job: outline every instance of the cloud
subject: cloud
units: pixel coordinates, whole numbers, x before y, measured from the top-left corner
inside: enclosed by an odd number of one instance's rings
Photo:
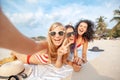
[[[105,2],[100,5],[86,5],[75,3],[70,3],[65,5],[55,6],[54,6],[50,8],[45,8],[44,10],[43,6],[39,6],[37,5],[35,6],[39,8],[34,11],[30,10],[32,11],[21,13],[17,12],[10,14],[12,13],[7,13],[7,14],[12,21],[22,32],[28,36],[34,36],[45,35],[46,37],[48,29],[52,23],[56,22],[60,22],[64,24],[65,25],[70,23],[71,22],[74,26],[80,19],[84,18],[85,19],[89,19],[95,22],[97,17],[103,16],[107,17],[106,21],[109,26],[109,28],[112,28],[113,27],[113,23],[111,26],[110,19],[112,19],[113,15],[113,10],[116,9],[117,9],[118,3],[117,5],[111,4],[110,0],[108,4]],[[32,2],[34,0],[26,0],[30,3],[36,3],[36,2],[40,3],[40,2],[37,1],[39,0],[35,0],[35,2]],[[42,3],[47,3],[47,2],[43,1],[43,2],[41,0],[41,4]],[[50,7],[48,6],[50,5],[46,6],[46,7]],[[30,30],[32,29],[32,31],[29,31]],[[51,2],[48,2],[48,4],[49,3]],[[46,9],[51,9],[49,10]],[[26,30],[23,29],[25,28]],[[115,3],[114,1],[113,3]],[[27,32],[28,30],[29,32]]]

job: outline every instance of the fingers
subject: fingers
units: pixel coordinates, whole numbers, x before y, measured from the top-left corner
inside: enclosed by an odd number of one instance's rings
[[[81,58],[77,57],[75,58],[74,59],[74,63],[78,64],[76,65],[81,65],[82,63],[82,62]]]
[[[68,40],[66,37],[65,40],[63,42],[62,46],[65,46]]]
[[[68,41],[68,39],[66,37],[65,40],[63,42],[62,46],[66,47],[70,46],[70,44],[74,43],[72,42],[67,43]]]
[[[60,48],[59,51],[59,53],[62,53],[63,55],[67,53],[68,51],[68,49],[66,48]]]
[[[76,72],[80,71],[81,67],[81,66],[74,64],[73,63],[73,68],[75,72]]]
[[[70,46],[72,43],[73,42],[70,42],[65,45],[66,48]]]
[[[59,49],[59,53],[60,55],[64,55],[64,54],[68,53],[69,48],[68,50],[68,48],[71,44],[72,42],[67,43],[68,41],[68,39],[66,37],[65,40],[64,40],[62,45]]]
[[[62,46],[59,50],[60,53],[64,54],[68,53],[68,48],[64,46]]]

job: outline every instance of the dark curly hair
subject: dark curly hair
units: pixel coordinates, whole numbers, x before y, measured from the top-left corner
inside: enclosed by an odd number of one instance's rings
[[[94,29],[93,31],[94,27],[94,23],[92,21],[88,20],[80,20],[75,26],[76,38],[78,38],[78,34],[79,36],[78,31],[79,24],[83,22],[87,23],[88,27],[87,26],[87,31],[82,35],[83,39],[89,41],[87,42],[92,41],[93,41]]]

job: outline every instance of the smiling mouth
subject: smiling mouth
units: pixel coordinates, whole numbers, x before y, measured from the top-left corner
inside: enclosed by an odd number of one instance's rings
[[[60,41],[62,39],[53,39],[56,41]]]
[[[81,33],[85,31],[83,30],[79,30]]]

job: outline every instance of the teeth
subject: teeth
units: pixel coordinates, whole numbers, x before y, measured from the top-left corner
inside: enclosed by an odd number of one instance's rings
[[[56,41],[60,41],[60,39],[53,39]]]
[[[57,41],[61,41],[59,40],[54,40]]]
[[[83,30],[78,30],[81,32],[83,32]]]

